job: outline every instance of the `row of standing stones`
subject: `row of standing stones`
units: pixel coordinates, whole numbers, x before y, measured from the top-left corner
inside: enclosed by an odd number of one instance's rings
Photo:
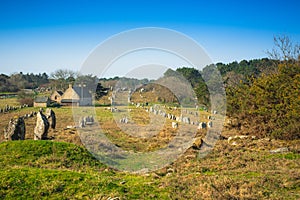
[[[212,128],[213,124],[212,120],[213,120],[216,118],[212,116],[208,116],[208,120],[210,120],[206,123],[207,122],[192,121],[189,116],[184,116],[181,114],[180,116],[176,116],[170,113],[167,113],[154,106],[153,108],[152,105],[149,109],[147,108],[146,107],[146,112],[152,113],[155,115],[159,115],[165,118],[167,118],[171,120],[175,120],[172,123],[172,128],[176,129],[177,127],[178,129],[178,122],[192,125],[196,125],[198,129]],[[183,109],[183,113],[187,114],[192,115],[195,117],[199,117],[199,114],[196,110],[195,112],[189,111],[185,109],[184,111]],[[126,116],[120,119],[120,123],[129,123],[129,121],[127,117]],[[140,107],[140,103],[139,105],[138,103],[136,107]],[[213,114],[217,114],[216,110],[215,112],[214,110]],[[141,107],[145,108],[144,107],[143,104]]]
[[[17,106],[13,106],[7,105],[3,108],[0,108],[0,113],[6,113],[10,111],[14,111],[20,109],[28,107],[28,105],[26,104],[22,104],[24,105]]]
[[[5,140],[9,141],[10,140],[24,140],[25,138],[26,130],[25,119],[27,119],[31,117],[36,116],[36,125],[34,129],[34,140],[42,140],[47,139],[48,132],[49,128],[55,129],[56,125],[56,116],[53,110],[48,108],[47,107],[45,114],[43,114],[43,110],[41,108],[39,112],[32,112],[23,116],[14,118],[9,121],[8,125],[4,130],[4,136]]]

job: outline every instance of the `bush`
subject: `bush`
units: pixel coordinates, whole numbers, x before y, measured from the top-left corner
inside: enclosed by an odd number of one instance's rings
[[[32,107],[34,102],[34,99],[30,97],[24,97],[26,98],[18,99],[18,100],[21,105],[27,104],[29,107]]]
[[[238,118],[243,127],[247,127],[242,131],[262,137],[268,136],[278,139],[296,139],[300,138],[299,132],[300,128],[299,122],[300,118],[300,61],[293,63],[286,63],[284,62],[278,65],[278,72],[270,75],[263,75],[257,79],[253,79],[247,84],[242,83],[238,86],[234,88],[227,88],[227,93],[228,111],[231,116]]]

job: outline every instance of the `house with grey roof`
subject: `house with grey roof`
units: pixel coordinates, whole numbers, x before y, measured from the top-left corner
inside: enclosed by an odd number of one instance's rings
[[[49,97],[43,96],[39,96],[35,98],[34,101],[34,107],[48,107],[50,105],[50,101]]]

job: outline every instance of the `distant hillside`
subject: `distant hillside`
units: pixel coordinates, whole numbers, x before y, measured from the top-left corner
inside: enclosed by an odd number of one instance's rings
[[[140,86],[144,84],[146,84],[150,82],[148,79],[142,79],[140,80],[135,78],[119,77],[116,77],[112,78],[101,78],[99,81],[103,87],[107,88],[111,88],[116,90],[117,89],[124,89],[128,90],[129,88],[134,89],[135,89]]]
[[[159,84],[155,83],[149,83],[149,84],[141,86],[142,87],[137,88],[137,90],[132,94],[131,99],[132,102],[136,102],[143,103],[147,102],[166,103],[178,103],[178,100],[174,94],[167,88]]]

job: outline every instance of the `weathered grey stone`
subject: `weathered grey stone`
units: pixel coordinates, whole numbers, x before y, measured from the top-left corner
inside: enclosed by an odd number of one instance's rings
[[[183,117],[182,119],[183,123],[190,124],[190,118],[186,117]]]
[[[208,128],[212,128],[213,124],[212,121],[210,121],[207,123],[208,127]]]
[[[93,116],[88,116],[86,117],[85,118],[85,125],[92,125],[94,123],[94,119]]]
[[[86,126],[87,118],[88,117],[84,116],[83,119],[84,126]]]
[[[78,128],[82,128],[85,127],[84,120],[85,119],[81,118],[80,117],[78,125],[80,127]]]
[[[128,121],[128,118],[126,117],[124,117],[120,119],[120,123],[126,123],[127,125]]]
[[[202,129],[206,128],[206,123],[204,122],[200,122],[198,126],[198,129]]]
[[[34,140],[40,140],[47,139],[47,136],[49,127],[49,123],[46,116],[40,111],[37,114],[37,118],[36,125],[34,131]]]
[[[270,153],[284,153],[289,151],[290,150],[286,147],[280,147],[282,148],[273,149],[275,150],[270,150]]]
[[[92,115],[90,117],[90,122],[93,123],[94,123],[94,119]]]
[[[149,108],[149,112],[152,112],[150,113],[154,112],[154,110],[152,106]]]
[[[174,129],[178,128],[178,123],[174,122],[172,122],[172,128]]]
[[[24,119],[21,117],[17,117],[19,118],[12,119],[10,120],[8,125],[4,130],[4,136],[6,140],[24,140],[25,138],[26,129]]]
[[[45,114],[49,122],[51,128],[54,129],[55,129],[56,125],[56,117],[55,113],[52,109],[48,108],[47,107],[46,112]]]
[[[176,120],[176,116],[174,115],[172,115],[172,120]]]
[[[228,143],[232,142],[233,141],[237,144],[235,141],[236,140],[241,140],[252,139],[252,140],[256,139],[256,136],[241,135],[234,135],[236,136],[231,136],[227,138]]]

